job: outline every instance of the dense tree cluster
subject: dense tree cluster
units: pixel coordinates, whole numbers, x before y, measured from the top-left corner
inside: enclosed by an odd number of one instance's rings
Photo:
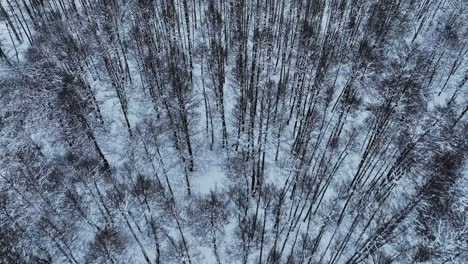
[[[2,0],[0,10],[0,263],[291,263],[382,263],[468,263],[468,119],[468,6],[464,0],[132,0]]]

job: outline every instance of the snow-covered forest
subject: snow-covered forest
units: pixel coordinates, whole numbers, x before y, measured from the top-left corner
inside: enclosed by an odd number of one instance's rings
[[[462,0],[0,0],[0,263],[13,264],[89,263],[198,264],[270,263],[311,264],[468,263],[468,1]]]

